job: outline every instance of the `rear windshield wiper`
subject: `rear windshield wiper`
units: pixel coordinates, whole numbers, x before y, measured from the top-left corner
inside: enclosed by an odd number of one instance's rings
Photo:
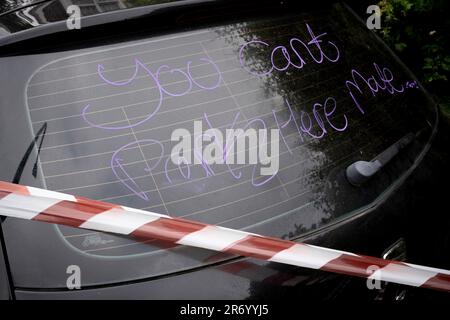
[[[348,180],[352,185],[359,186],[363,184],[377,173],[384,166],[393,158],[403,149],[407,146],[414,140],[416,136],[412,133],[408,133],[392,145],[376,156],[373,160],[369,161],[357,161],[348,166],[346,170],[346,175]]]

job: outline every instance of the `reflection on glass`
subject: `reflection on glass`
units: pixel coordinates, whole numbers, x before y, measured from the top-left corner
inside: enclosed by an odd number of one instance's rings
[[[9,15],[2,17],[1,22],[5,29],[12,33],[35,26],[52,22],[68,19],[67,8],[72,5],[76,5],[80,8],[81,16],[89,16],[102,13],[124,9],[137,7],[154,5],[179,1],[181,0],[66,0],[41,2],[37,0],[6,0],[0,2],[0,13],[9,11],[16,10]],[[33,6],[35,2],[40,3]]]

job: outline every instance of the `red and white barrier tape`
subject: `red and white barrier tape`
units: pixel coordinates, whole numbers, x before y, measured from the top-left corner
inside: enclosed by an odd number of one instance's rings
[[[371,257],[290,241],[267,237],[255,234],[177,218],[145,211],[32,187],[23,186],[0,181],[0,215],[38,221],[42,221],[86,229],[120,234],[138,237],[144,239],[158,239],[178,244],[191,246],[250,257],[297,266],[315,269],[413,286],[450,291],[450,271]],[[373,266],[380,268],[373,272]]]

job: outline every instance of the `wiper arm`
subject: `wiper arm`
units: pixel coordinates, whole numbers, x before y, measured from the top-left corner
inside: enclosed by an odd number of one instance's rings
[[[385,150],[370,161],[357,161],[348,166],[346,170],[346,175],[348,180],[352,185],[359,186],[363,184],[378,172],[384,166],[393,158],[404,148],[408,145],[415,139],[415,135],[413,133],[409,133],[403,137]]]

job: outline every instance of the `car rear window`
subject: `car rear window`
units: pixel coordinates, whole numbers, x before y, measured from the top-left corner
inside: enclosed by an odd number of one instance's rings
[[[281,17],[266,17],[113,45],[62,53],[57,60],[45,53],[46,61],[33,72],[26,85],[25,100],[34,134],[42,133],[38,165],[48,189],[115,203],[178,217],[285,238],[293,238],[350,214],[375,200],[406,172],[420,153],[430,134],[434,118],[430,101],[414,79],[379,41],[341,6],[310,13],[291,13]],[[182,128],[193,131],[193,121],[201,121],[204,128],[266,128],[279,130],[279,170],[273,177],[259,175],[261,165],[253,164],[176,166],[168,160],[174,144],[170,136],[175,129]],[[111,235],[66,227],[56,227],[58,233],[70,249],[95,258],[124,258],[141,257],[165,259],[171,250],[154,241],[141,242]],[[345,167],[358,160],[369,161],[408,133],[416,137],[412,145],[370,182],[359,188],[351,186],[345,178]],[[161,274],[184,267],[184,263],[167,265],[151,263],[146,268],[147,275]],[[192,265],[205,263],[210,253],[202,253]],[[34,58],[23,56],[23,62]],[[170,260],[184,258],[171,256]]]

